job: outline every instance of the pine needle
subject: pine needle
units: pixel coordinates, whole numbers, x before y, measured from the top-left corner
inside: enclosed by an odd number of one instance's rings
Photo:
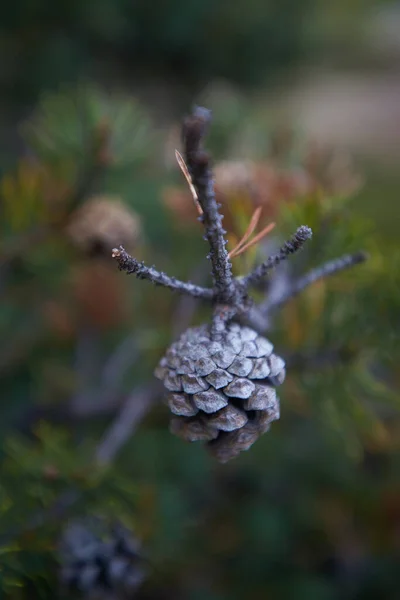
[[[271,223],[258,233],[252,240],[248,241],[250,237],[253,233],[259,221],[261,214],[261,207],[257,208],[252,217],[249,225],[244,235],[240,241],[237,245],[229,254],[229,258],[234,258],[238,256],[252,247],[264,238],[268,233],[274,229],[276,223]]]
[[[229,254],[229,259],[235,256],[243,245],[244,245],[253,233],[257,226],[262,212],[262,207],[258,207],[253,214],[248,227],[246,231],[241,239],[233,250]]]
[[[192,182],[192,179],[188,169],[184,160],[182,156],[178,150],[175,150],[176,159],[181,170],[185,177],[188,184],[193,197],[193,199],[199,214],[203,214],[203,211],[198,200],[198,196],[195,188]]]

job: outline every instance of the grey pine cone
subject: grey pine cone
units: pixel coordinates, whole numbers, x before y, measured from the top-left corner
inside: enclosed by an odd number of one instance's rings
[[[169,427],[173,433],[188,441],[205,441],[213,455],[221,462],[225,462],[237,456],[241,451],[248,450],[261,434],[268,430],[271,422],[279,418],[279,401],[274,388],[283,382],[285,377],[285,364],[282,358],[273,353],[273,344],[250,328],[231,323],[215,342],[211,339],[209,327],[205,325],[187,330],[168,350],[155,371],[155,376],[163,382],[168,391],[166,401],[174,416]]]
[[[100,600],[109,598],[111,593],[118,597],[124,598],[131,595],[143,581],[145,574],[137,540],[122,526],[118,526],[111,531],[104,528],[103,524],[94,519],[89,521],[74,521],[67,525],[61,540],[59,556],[61,565],[60,580],[62,587],[76,596]]]

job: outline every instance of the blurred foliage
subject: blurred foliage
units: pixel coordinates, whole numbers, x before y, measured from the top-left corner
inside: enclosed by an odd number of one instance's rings
[[[291,182],[290,194],[253,196],[254,188],[226,187],[224,201],[232,244],[241,236],[256,206],[262,203],[266,220],[275,219],[276,229],[255,251],[234,260],[238,274],[276,247],[302,223],[312,226],[315,234],[307,249],[272,277],[270,291],[281,278],[293,278],[322,262],[361,248],[371,253],[368,263],[314,285],[275,315],[268,335],[288,362],[288,378],[281,390],[282,418],[248,453],[227,465],[218,466],[198,444],[188,445],[168,434],[166,410],[160,405],[153,409],[110,467],[100,467],[94,458],[98,441],[130,392],[151,379],[153,367],[178,328],[208,318],[208,309],[191,310],[179,297],[117,272],[110,258],[115,221],[108,218],[106,244],[81,245],[68,234],[68,225],[95,196],[108,201],[111,215],[117,206],[140,224],[141,236],[132,240],[134,254],[178,277],[204,281],[206,248],[196,219],[182,218],[177,206],[165,203],[166,191],[173,188],[181,200],[191,202],[178,168],[163,169],[160,158],[165,154],[170,165],[177,127],[154,137],[146,111],[134,101],[83,88],[45,97],[32,119],[22,128],[30,150],[13,172],[4,174],[1,184],[0,360],[2,459],[0,470],[0,590],[6,599],[54,598],[58,594],[55,544],[68,517],[96,514],[120,519],[142,539],[150,565],[150,575],[137,598],[228,599],[287,598],[368,600],[378,598],[394,600],[398,593],[396,555],[399,549],[399,392],[398,359],[399,290],[398,251],[351,203],[361,181],[347,168],[337,171],[331,155],[284,131],[271,135],[269,124],[238,97],[207,94],[215,114],[209,142],[216,159],[256,165],[263,182]],[[70,495],[77,497],[61,511],[54,510],[54,504]],[[91,234],[104,241],[104,230],[97,219]]]
[[[339,0],[328,5],[314,0],[299,2],[295,0],[238,0],[234,3],[226,1],[216,3],[211,0],[188,0],[183,3],[178,0],[155,1],[151,4],[145,1],[107,0],[62,1],[54,5],[45,0],[17,0],[4,7],[0,29],[0,38],[4,63],[1,81],[4,91],[11,94],[14,101],[19,97],[24,100],[41,89],[94,74],[100,64],[106,73],[112,72],[113,65],[126,66],[136,75],[149,72],[165,76],[171,75],[190,84],[202,84],[215,77],[224,77],[236,82],[253,83],[271,77],[280,68],[292,65],[305,56],[311,56],[320,51],[334,48],[344,50],[363,34],[361,17],[376,4],[376,0]]]

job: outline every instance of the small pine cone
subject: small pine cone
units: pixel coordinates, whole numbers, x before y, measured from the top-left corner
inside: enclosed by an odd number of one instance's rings
[[[106,196],[95,196],[87,201],[73,213],[67,229],[67,233],[74,244],[80,249],[89,255],[96,254],[105,254],[109,255],[113,247],[121,245],[131,249],[136,243],[140,234],[140,224],[139,217],[118,198]]]
[[[171,421],[171,432],[188,441],[205,441],[213,454],[220,462],[225,462],[238,455],[241,451],[248,450],[260,435],[268,430],[271,422],[279,418],[279,401],[274,388],[283,382],[285,377],[285,362],[273,352],[273,345],[250,328],[231,323],[217,341],[211,340],[209,327],[205,326],[189,329],[170,347],[155,371],[155,376],[162,381],[169,392],[165,400],[174,416]]]
[[[233,198],[240,198],[241,203],[249,207],[262,206],[263,219],[275,218],[282,202],[288,202],[311,193],[315,190],[315,184],[307,172],[303,168],[291,169],[283,169],[272,161],[256,162],[224,161],[216,165],[214,171],[215,177],[217,200],[229,208]]]
[[[100,520],[91,519],[83,521],[73,521],[66,527],[60,543],[59,556],[61,564],[60,577],[60,582],[63,588],[76,596],[93,599],[106,600],[114,594],[119,597],[130,596],[139,587],[145,576],[138,542],[125,528],[119,525],[111,530],[107,529]]]

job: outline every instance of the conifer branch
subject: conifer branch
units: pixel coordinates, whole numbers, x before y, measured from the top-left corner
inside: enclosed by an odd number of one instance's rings
[[[309,240],[312,236],[312,230],[308,227],[303,225],[299,227],[290,240],[286,241],[277,254],[271,256],[263,263],[257,267],[248,275],[240,279],[242,286],[247,289],[260,283],[268,274],[270,270],[271,270],[289,257],[290,255],[295,253],[301,249],[307,240]]]
[[[159,396],[159,392],[158,385],[136,388],[134,393],[130,395],[112,423],[97,446],[95,455],[97,464],[103,466],[109,465],[113,460],[118,452],[133,435],[136,427],[155,403]]]
[[[219,206],[215,197],[213,177],[208,153],[203,150],[203,139],[206,133],[211,117],[210,111],[201,107],[195,107],[192,113],[184,122],[182,132],[185,160],[203,213],[199,218],[205,227],[205,235],[210,247],[209,257],[212,265],[212,273],[218,298],[223,303],[231,303],[236,291],[232,275],[232,268],[226,248],[227,241],[224,237],[226,233],[222,225],[222,216],[219,211]]]
[[[174,291],[187,294],[191,296],[208,300],[212,300],[214,296],[214,290],[195,285],[189,282],[183,282],[160,271],[158,271],[153,267],[148,267],[134,258],[121,246],[112,250],[112,256],[118,263],[119,269],[130,274],[134,274],[140,279],[146,279],[157,285],[161,285]]]
[[[279,297],[272,302],[268,302],[268,300],[261,306],[264,313],[269,311],[282,305],[289,300],[300,293],[306,288],[315,282],[326,277],[333,275],[342,270],[349,268],[366,261],[369,256],[364,252],[361,251],[354,254],[348,254],[326,263],[321,266],[314,269],[296,281]]]

